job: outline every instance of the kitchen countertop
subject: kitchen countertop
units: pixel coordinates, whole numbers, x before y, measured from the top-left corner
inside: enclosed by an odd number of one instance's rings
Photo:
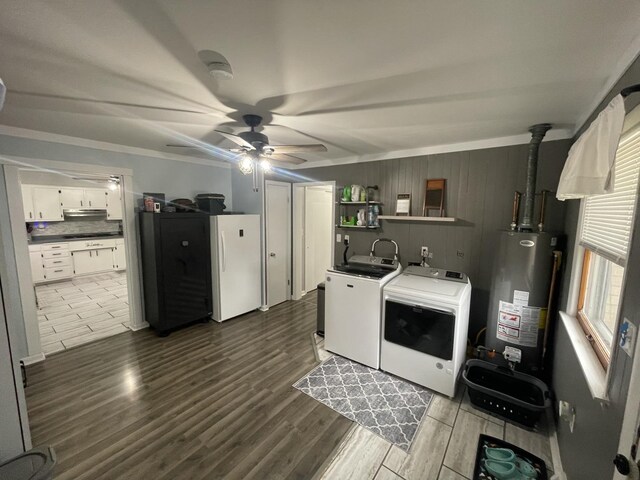
[[[63,237],[65,236],[60,236],[50,235],[52,236],[40,237],[29,240],[28,243],[30,245],[34,245],[54,243],[63,243],[81,241],[106,240],[109,239],[123,239],[123,235],[98,235],[90,237],[68,238]]]

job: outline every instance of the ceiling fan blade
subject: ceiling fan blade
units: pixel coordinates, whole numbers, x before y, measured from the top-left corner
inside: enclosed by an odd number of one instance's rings
[[[232,141],[238,145],[247,149],[251,150],[255,150],[255,147],[251,144],[239,136],[234,134],[229,133],[218,130],[213,130],[217,133]]]
[[[289,163],[298,165],[306,162],[306,160],[298,157],[286,154],[274,153],[266,157],[269,160],[280,162]]]
[[[322,152],[326,152],[327,150],[326,146],[322,144],[308,144],[304,145],[269,145],[269,148],[273,149],[274,153],[284,154],[295,153]]]

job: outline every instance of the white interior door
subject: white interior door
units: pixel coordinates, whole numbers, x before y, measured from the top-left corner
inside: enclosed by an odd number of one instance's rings
[[[324,275],[327,269],[331,267],[333,262],[332,255],[333,230],[332,226],[333,190],[327,186],[306,187],[305,211],[304,290],[308,292],[316,288],[318,284],[324,281]]]
[[[291,185],[287,183],[268,181],[265,184],[266,271],[267,275],[267,306],[271,307],[289,299],[290,286],[289,282],[290,258],[290,228],[291,208],[290,199]]]

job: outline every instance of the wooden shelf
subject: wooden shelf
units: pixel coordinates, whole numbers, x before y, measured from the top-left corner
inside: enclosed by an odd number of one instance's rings
[[[449,223],[454,222],[458,219],[454,217],[434,217],[412,216],[399,216],[385,215],[381,215],[377,217],[380,220],[396,221],[415,222],[422,222],[445,223]]]
[[[341,228],[360,229],[377,229],[381,227],[377,226],[367,226],[349,225],[336,225],[337,228]]]

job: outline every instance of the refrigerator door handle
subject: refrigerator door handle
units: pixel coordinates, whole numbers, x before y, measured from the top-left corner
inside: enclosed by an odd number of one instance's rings
[[[222,254],[222,271],[225,272],[226,270],[226,250],[224,232],[223,230],[220,234],[221,238]]]

